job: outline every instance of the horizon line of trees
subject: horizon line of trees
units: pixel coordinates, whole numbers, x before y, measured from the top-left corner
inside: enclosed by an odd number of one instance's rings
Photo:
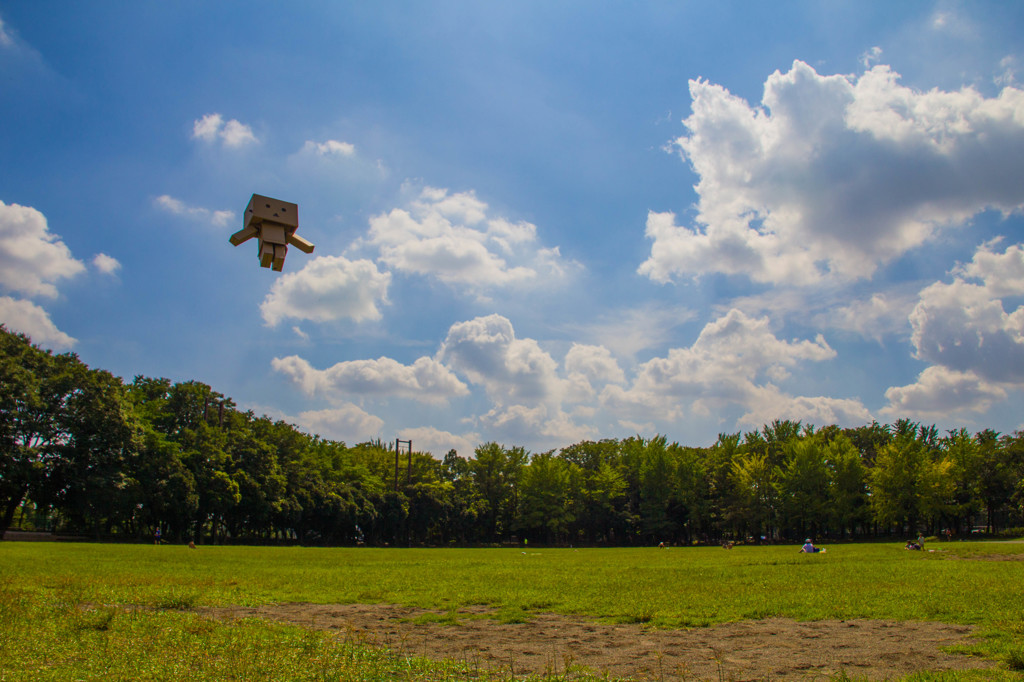
[[[936,428],[908,420],[846,428],[777,420],[754,432],[721,434],[711,447],[685,447],[662,436],[586,441],[538,454],[492,442],[479,445],[470,458],[451,450],[440,460],[421,452],[399,453],[378,440],[354,445],[306,434],[293,425],[237,409],[233,401],[200,382],[137,376],[129,385],[105,370],[90,369],[73,353],[55,354],[0,326],[0,537],[12,526],[104,538],[150,541],[159,533],[165,541],[401,545],[466,545],[501,543],[524,538],[543,544],[636,544],[718,542],[728,539],[864,538],[878,536],[969,532],[977,523],[990,532],[1024,525],[1024,435],[958,429],[940,436]]]

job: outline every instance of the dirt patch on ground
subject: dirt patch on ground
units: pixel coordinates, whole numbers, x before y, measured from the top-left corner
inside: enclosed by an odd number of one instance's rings
[[[952,559],[961,559],[971,561],[1013,561],[1015,562],[1024,561],[1024,554],[985,554],[983,555],[975,555],[964,557],[953,556]]]
[[[483,616],[490,612],[483,608],[458,611],[456,625],[423,621],[446,613],[389,605],[278,604],[252,608],[235,607],[203,610],[205,614],[224,619],[255,617],[333,631],[352,641],[387,647],[406,655],[463,660],[476,667],[501,670],[516,675],[531,673],[563,673],[567,666],[585,666],[595,672],[657,680],[766,680],[826,678],[844,671],[853,678],[888,679],[917,672],[992,667],[991,661],[943,653],[939,648],[968,641],[970,626],[930,623],[865,620],[798,622],[782,618],[685,630],[654,629],[639,625],[605,624],[554,614],[535,614],[528,623],[505,624]]]

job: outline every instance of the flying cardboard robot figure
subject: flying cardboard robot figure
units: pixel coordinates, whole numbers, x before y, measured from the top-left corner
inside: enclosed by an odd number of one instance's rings
[[[258,237],[258,255],[262,268],[272,267],[273,271],[281,271],[287,251],[287,245],[291,244],[307,254],[312,253],[315,247],[312,243],[295,234],[298,227],[298,215],[297,204],[286,202],[253,193],[244,215],[243,229],[230,236],[230,243],[236,246],[254,237]]]

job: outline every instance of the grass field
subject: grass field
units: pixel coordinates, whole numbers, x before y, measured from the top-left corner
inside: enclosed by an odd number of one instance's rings
[[[1024,667],[1024,543],[933,543],[934,552],[909,552],[894,544],[835,545],[824,555],[802,555],[793,546],[720,548],[624,549],[435,549],[342,549],[162,546],[0,542],[0,679],[262,679],[429,680],[487,678],[487,674],[458,663],[407,659],[375,648],[340,642],[321,633],[249,619],[229,624],[195,614],[195,607],[286,602],[396,604],[448,610],[475,605],[492,606],[496,619],[516,623],[542,611],[655,627],[701,627],[717,623],[776,617],[809,620],[858,618],[947,622],[978,626],[978,635],[968,651],[1000,661],[999,678],[1022,680]],[[919,679],[955,679],[970,674],[948,674]]]

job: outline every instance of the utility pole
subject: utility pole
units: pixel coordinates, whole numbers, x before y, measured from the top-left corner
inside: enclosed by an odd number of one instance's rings
[[[411,479],[411,466],[412,444],[411,440],[403,440],[396,438],[395,445],[395,490],[398,491],[399,460],[399,456],[402,444],[406,444],[408,453],[407,476],[406,484],[408,485]]]

